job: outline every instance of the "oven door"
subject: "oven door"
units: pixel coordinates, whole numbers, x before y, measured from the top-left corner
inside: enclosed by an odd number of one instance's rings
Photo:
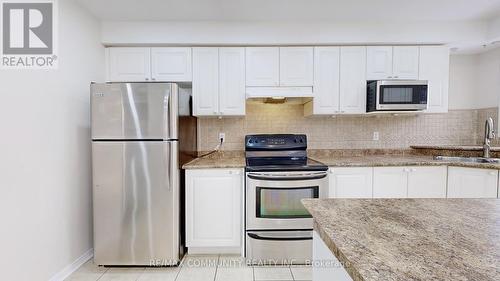
[[[382,80],[377,82],[377,90],[376,94],[377,106],[376,110],[425,110],[427,107],[427,81],[409,80]]]
[[[301,199],[308,198],[321,198],[325,197],[328,186],[328,180],[326,171],[319,172],[248,172],[246,178],[246,230],[297,230],[312,229],[312,219],[310,215],[301,203]]]

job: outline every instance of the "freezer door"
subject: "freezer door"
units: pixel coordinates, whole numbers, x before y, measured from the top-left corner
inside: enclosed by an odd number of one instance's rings
[[[153,139],[160,140],[177,139],[178,109],[178,87],[176,84],[164,83],[107,83],[105,84],[91,84],[91,101],[92,139],[97,140],[111,139],[112,140],[132,140]]]
[[[93,198],[94,232],[94,260],[98,265],[170,265],[177,264],[179,259],[179,176],[177,142],[136,141],[132,142],[92,142],[93,164]]]

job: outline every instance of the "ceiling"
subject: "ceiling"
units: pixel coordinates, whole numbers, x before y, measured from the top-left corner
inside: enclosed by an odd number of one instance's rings
[[[500,15],[500,0],[140,0],[76,0],[84,7],[101,20],[146,21],[285,21],[298,21],[357,22],[423,22],[472,21],[487,20]]]

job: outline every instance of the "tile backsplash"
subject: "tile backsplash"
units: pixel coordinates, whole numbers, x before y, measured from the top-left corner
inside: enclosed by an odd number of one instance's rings
[[[389,115],[367,116],[303,117],[303,106],[295,104],[246,104],[246,117],[204,118],[199,118],[198,129],[198,135],[199,151],[210,151],[218,144],[218,132],[225,132],[226,140],[221,149],[226,150],[244,150],[244,137],[248,134],[273,133],[289,133],[306,134],[308,138],[308,149],[370,149],[407,148],[411,145],[466,145],[481,144],[484,131],[484,122],[487,116],[493,117],[496,123],[497,117],[497,108],[493,108],[474,110],[451,110],[447,113],[436,114],[403,115],[397,116]],[[379,132],[379,141],[373,141],[373,132]]]

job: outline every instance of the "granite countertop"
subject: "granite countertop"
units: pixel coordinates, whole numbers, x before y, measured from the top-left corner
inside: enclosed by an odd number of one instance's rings
[[[449,150],[468,151],[481,151],[483,150],[483,146],[475,145],[412,145],[411,148],[416,149],[421,149],[442,150]],[[491,151],[498,152],[500,152],[500,147],[495,147],[491,146]]]
[[[183,169],[196,169],[219,168],[243,168],[246,166],[244,152],[237,151],[233,152],[225,152],[221,151],[204,157],[200,157],[193,160],[187,163],[182,166]]]
[[[356,281],[383,280],[403,281],[412,280],[464,280],[487,281],[500,280],[500,200],[495,199],[324,199],[302,199],[303,204],[314,218],[314,228],[332,252],[345,267],[352,279]]]

